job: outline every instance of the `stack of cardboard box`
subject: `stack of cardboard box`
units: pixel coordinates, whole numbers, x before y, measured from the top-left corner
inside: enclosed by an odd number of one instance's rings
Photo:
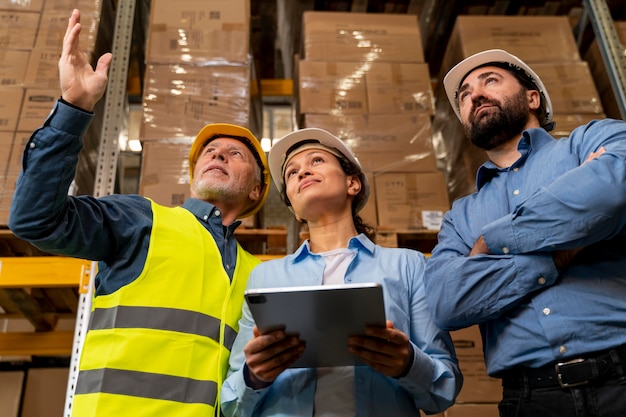
[[[250,6],[248,0],[184,0],[173,2],[162,0],[152,0],[148,33],[143,101],[143,118],[139,134],[143,148],[142,171],[140,177],[140,193],[152,198],[159,203],[172,206],[181,204],[189,195],[189,178],[187,155],[193,139],[203,126],[209,123],[230,123],[250,128],[251,83],[253,72],[249,48],[250,26]]]
[[[439,76],[440,81],[447,71],[464,58],[487,49],[503,49],[519,57],[531,66],[542,80],[548,91],[552,102],[556,127],[551,133],[556,138],[568,136],[575,127],[595,118],[604,118],[603,108],[587,62],[581,59],[569,20],[564,16],[461,16],[457,17],[444,57]],[[433,122],[434,142],[441,165],[445,166],[451,201],[475,191],[475,174],[477,169],[487,158],[484,152],[474,147],[465,139],[462,128],[446,98],[441,81],[435,89],[436,110]]]
[[[326,129],[346,141],[352,148],[368,174],[372,190],[369,202],[360,215],[370,225],[400,230],[431,228],[438,229],[442,215],[449,207],[443,173],[438,172],[432,142],[431,118],[435,109],[429,71],[424,59],[417,15],[327,12],[305,12],[303,16],[303,59],[299,60],[297,74],[297,118],[300,126]]]
[[[0,111],[2,115],[0,119],[0,157],[2,170],[0,174],[0,225],[7,225],[10,206],[17,178],[21,169],[21,157],[25,145],[33,131],[42,124],[60,95],[58,63],[62,48],[62,43],[70,12],[66,1],[58,0],[37,0],[20,2],[5,0],[0,0],[0,30],[1,34],[0,53],[2,58],[0,66]],[[81,20],[83,28],[81,34],[81,46],[91,58],[96,47],[102,5],[101,0],[83,0],[74,2],[74,6],[81,10]]]

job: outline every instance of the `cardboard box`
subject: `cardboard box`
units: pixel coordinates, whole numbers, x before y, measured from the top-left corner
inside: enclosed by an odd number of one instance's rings
[[[5,87],[10,87],[15,86],[22,87],[24,84],[26,70],[30,55],[30,51],[24,50],[0,49],[0,86]]]
[[[0,403],[3,407],[0,407],[0,417],[18,417],[20,408],[24,376],[24,372],[20,370],[14,371],[0,371]]]
[[[428,64],[392,63],[375,62],[371,64],[366,73],[366,85],[368,109],[369,114],[404,114],[421,113],[434,114],[434,99]]]
[[[378,220],[379,226],[399,230],[407,230],[424,229],[439,230],[443,215],[450,207],[444,174],[439,172],[433,173],[396,173],[376,175],[374,179],[377,192],[376,197]]]
[[[304,56],[305,60],[324,61],[330,61],[335,60],[363,62],[369,61],[392,62],[424,62],[424,56],[417,15],[404,14],[336,12],[304,11],[302,21],[302,37],[304,45]]]
[[[143,122],[141,126],[140,137],[143,141],[182,137],[195,137],[202,127],[209,123],[220,122],[248,126],[250,119],[250,70],[248,65],[240,64],[236,65],[214,65],[204,66],[182,65],[147,65],[143,104]]]
[[[71,12],[71,5],[62,10],[57,10],[49,9],[46,3],[37,32],[34,45],[35,48],[46,49],[50,52],[58,52],[57,61],[63,46],[63,40],[66,30]],[[81,13],[80,18],[81,25],[80,42],[81,48],[85,51],[94,51],[100,20],[100,9],[91,11],[80,9]]]
[[[14,134],[13,132],[8,132],[0,131],[0,187],[4,186],[4,181],[11,154],[11,148],[13,144]]]
[[[436,163],[433,152],[425,152],[421,153],[417,152],[410,153],[397,151],[392,152],[360,152],[356,155],[364,169],[365,170],[371,172],[374,176],[386,173],[404,173],[427,172],[437,172]]]
[[[2,47],[12,49],[22,49],[29,50],[34,46],[35,38],[39,24],[40,17],[40,13],[16,11],[0,11],[0,39],[2,39]],[[66,27],[67,25],[67,17],[66,19]]]
[[[26,87],[31,88],[54,89],[59,89],[60,96],[60,78],[58,66],[60,52],[54,49],[46,48],[36,48],[31,51],[24,79],[24,83]]]
[[[161,205],[174,206],[182,205],[190,194],[188,156],[192,141],[165,142],[146,142],[143,147],[139,189],[139,193],[154,200]]]
[[[150,7],[151,11],[146,52],[146,60],[150,63],[213,62],[247,62],[249,50],[250,24],[249,2],[245,0],[180,0],[173,2],[166,0],[153,0]]]
[[[9,87],[5,88],[0,88],[0,131],[13,132],[16,130],[20,113],[22,102],[24,95],[24,89],[20,87]]]
[[[416,170],[431,171],[434,166],[434,154],[432,140],[432,126],[429,115],[425,114],[405,115],[350,115],[306,114],[304,120],[305,127],[316,127],[327,130],[347,143],[355,154],[359,155],[363,152],[399,152],[405,154],[407,163],[424,164],[423,169],[413,165],[410,170]],[[383,158],[381,164],[377,164],[373,167],[374,171],[385,171],[388,167]],[[404,164],[400,164],[393,167],[396,171]]]
[[[311,61],[300,60],[298,69],[299,75],[298,84],[299,112],[309,114],[319,113],[324,114],[330,113],[351,114],[366,114],[368,111],[364,69],[362,64],[349,62]]]
[[[457,63],[463,59],[475,53],[489,49],[503,49],[515,55],[529,64],[540,62],[573,62],[580,61],[580,57],[572,29],[567,16],[498,16],[461,15],[457,17],[442,63],[440,76],[444,74]]]
[[[446,417],[499,417],[498,403],[484,403],[480,404],[464,403],[457,403],[445,411],[443,415]]]
[[[586,113],[599,114],[603,113],[603,110],[600,97],[596,88],[590,71],[587,63],[583,61],[578,62],[562,63],[535,63],[531,66],[543,82],[550,96],[554,114],[582,114]]]
[[[101,10],[102,0],[45,0],[43,11],[45,13],[49,13],[53,12],[58,13],[65,13],[67,18],[69,18],[72,9],[77,7],[81,12],[81,22],[83,14],[99,12]]]
[[[482,340],[478,326],[475,325],[468,328],[454,331],[451,334],[461,371],[464,376],[464,382],[463,387],[457,398],[457,403],[495,403],[500,401],[502,397],[502,388],[500,379],[493,378],[487,375],[484,358]]]
[[[42,126],[45,120],[52,110],[61,93],[60,86],[56,89],[50,89],[28,88],[26,89],[19,116],[19,120],[17,126],[17,130],[22,131],[33,131]]]
[[[28,370],[24,395],[21,417],[38,417],[61,416],[64,412],[65,403],[69,374],[69,368],[32,368]]]
[[[0,0],[0,10],[9,11],[34,12],[41,12],[44,0],[31,0],[27,1],[5,0]]]

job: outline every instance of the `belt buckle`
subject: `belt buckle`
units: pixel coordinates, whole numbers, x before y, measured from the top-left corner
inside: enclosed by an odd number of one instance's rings
[[[578,382],[571,383],[563,382],[562,377],[561,371],[560,367],[569,365],[573,364],[585,362],[585,359],[579,358],[575,359],[565,362],[560,362],[555,365],[555,369],[558,381],[561,388],[569,388],[584,385],[590,381],[585,380]]]

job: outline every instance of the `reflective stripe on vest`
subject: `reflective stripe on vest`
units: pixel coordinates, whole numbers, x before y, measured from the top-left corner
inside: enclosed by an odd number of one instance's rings
[[[111,308],[98,308],[93,311],[90,318],[90,330],[98,330],[120,328],[135,328],[158,329],[191,334],[208,337],[219,343],[220,333],[220,319],[196,312],[171,308],[131,306],[118,306]],[[225,323],[223,345],[230,351],[234,342],[237,332]]]
[[[213,381],[201,381],[173,376],[134,371],[110,369],[98,369],[87,371],[82,371],[76,387],[76,394],[106,393],[173,401],[184,403],[199,403],[213,406],[217,398],[217,383]]]

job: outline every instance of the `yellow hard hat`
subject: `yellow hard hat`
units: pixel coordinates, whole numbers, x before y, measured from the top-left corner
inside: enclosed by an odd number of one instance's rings
[[[189,165],[190,181],[193,182],[193,175],[197,160],[208,141],[221,137],[233,138],[239,140],[246,145],[252,152],[261,170],[262,174],[260,197],[253,205],[249,207],[240,214],[239,219],[253,215],[261,208],[265,201],[269,192],[270,176],[269,168],[265,153],[262,148],[260,142],[252,132],[246,128],[235,125],[223,123],[216,123],[204,126],[197,135],[190,150],[188,159]]]

